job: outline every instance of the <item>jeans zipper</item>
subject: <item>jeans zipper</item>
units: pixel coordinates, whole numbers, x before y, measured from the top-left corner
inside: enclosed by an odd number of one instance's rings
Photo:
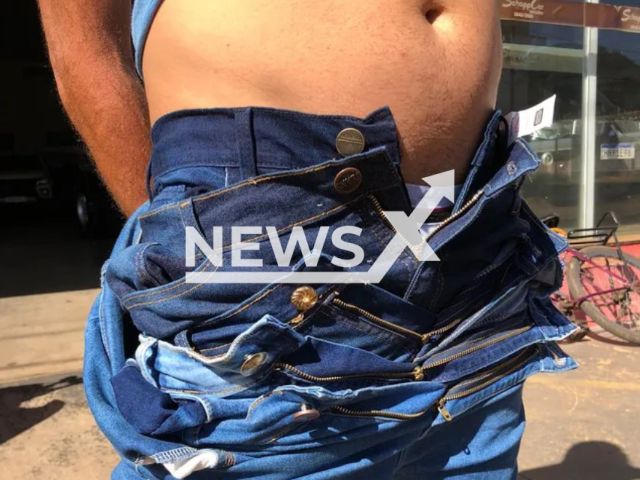
[[[440,399],[436,406],[438,411],[447,422],[452,421],[453,417],[446,406],[446,402],[463,398],[478,392],[483,389],[495,383],[513,373],[533,358],[539,352],[539,347],[535,346],[532,350],[526,349],[515,357],[509,364],[515,364],[502,373],[496,376],[492,376],[493,373],[508,367],[503,364],[477,377],[458,384],[456,388],[472,383],[476,382],[484,377],[491,376],[491,378],[480,384],[458,393],[446,395]]]
[[[462,351],[439,360],[422,368],[426,370],[438,367],[450,362],[451,361],[456,360],[470,354],[480,350],[494,345],[531,330],[534,326],[528,325],[512,331],[498,337],[485,342],[482,342],[474,346]]]
[[[408,336],[421,343],[425,343],[430,334],[421,335],[421,334],[415,332],[387,321],[355,305],[347,303],[335,297],[332,301],[333,304],[341,308],[361,315],[373,323],[403,335]]]
[[[429,242],[428,241],[437,233],[464,214],[474,205],[478,202],[484,193],[484,191],[480,190],[456,212],[442,222],[426,237],[425,241]]]
[[[365,374],[353,374],[323,377],[311,375],[304,372],[289,364],[279,362],[275,364],[275,369],[281,371],[286,370],[308,381],[319,383],[325,383],[361,379],[411,379],[419,381],[424,379],[424,373],[422,367],[417,367],[411,372],[388,372]]]
[[[379,215],[393,232],[396,235],[404,242],[406,246],[410,248],[413,255],[414,246],[399,232],[397,230],[391,223],[387,218],[378,200],[372,195],[368,195],[373,204],[375,209]]]
[[[460,318],[456,320],[447,325],[436,330],[430,332],[426,334],[429,338],[429,339],[433,337],[434,336],[442,334],[447,332],[458,326],[459,324],[463,322],[464,318]]]
[[[517,362],[517,364],[509,368],[505,372],[486,381],[481,384],[457,394],[447,395],[438,401],[436,408],[446,421],[450,421],[454,418],[447,409],[445,405],[447,401],[459,399],[468,396],[481,390],[495,383],[509,375],[526,363],[539,351],[537,346],[533,351],[527,355],[529,349],[525,350],[516,356],[509,364]],[[354,410],[339,406],[335,406],[330,409],[331,412],[343,415],[362,417],[377,417],[401,420],[409,420],[421,417],[434,407],[412,414],[404,414],[378,410]],[[460,383],[457,387],[476,382],[481,378],[490,376],[497,371],[505,368],[505,365],[501,365],[477,377]]]
[[[493,345],[530,330],[533,326],[527,326],[486,342],[480,344],[451,356],[447,357],[425,367],[416,367],[412,372],[388,372],[365,374],[353,374],[321,377],[308,374],[298,369],[292,365],[280,362],[275,364],[275,369],[281,371],[286,370],[308,381],[319,383],[327,383],[351,380],[364,379],[411,379],[415,381],[420,381],[424,379],[424,372],[429,369],[437,367],[454,360],[458,359],[482,349]]]
[[[403,414],[377,410],[371,410],[361,411],[353,410],[339,406],[335,406],[329,410],[333,413],[349,416],[366,417],[377,417],[401,420],[408,420],[418,418],[424,415],[429,410],[427,410],[413,414]]]
[[[452,329],[462,322],[462,318],[455,321],[439,329],[429,332],[425,334],[421,334],[399,326],[385,320],[355,305],[347,303],[337,298],[333,298],[332,303],[339,307],[359,314],[366,318],[373,323],[406,336],[408,336],[418,341],[422,344],[426,344],[433,336],[442,334]]]
[[[491,380],[466,391],[456,394],[443,397],[438,403],[436,407],[439,412],[447,421],[451,421],[453,417],[446,408],[446,401],[457,399],[474,393],[494,383],[508,375],[517,369],[523,364],[530,360],[537,351],[537,346],[534,351],[524,360],[516,365],[500,376],[492,378]],[[430,410],[427,410],[413,414],[402,414],[377,410],[366,410],[358,411],[339,406],[329,409],[334,413],[351,416],[378,417],[402,420],[408,420],[420,417]],[[533,327],[528,327],[512,332],[509,334],[477,346],[443,360],[450,361],[499,342],[524,332]],[[463,386],[470,383],[476,382],[481,378],[491,375],[501,369],[505,368],[505,365],[501,365],[479,376],[461,383],[457,387]],[[424,379],[424,371],[437,365],[433,364],[426,367],[417,367],[413,373],[415,381]],[[511,363],[519,360],[527,351],[526,349],[513,359]]]
[[[474,205],[478,202],[485,191],[480,190],[468,201],[462,206],[462,208],[439,224],[437,228],[428,235],[425,239],[425,242],[429,240],[437,233],[445,227],[463,215]],[[374,205],[374,207],[378,213],[385,221],[391,230],[402,239],[407,246],[411,247],[411,243],[401,234],[396,230],[386,217],[385,213],[377,199],[373,195],[369,195],[370,198]]]

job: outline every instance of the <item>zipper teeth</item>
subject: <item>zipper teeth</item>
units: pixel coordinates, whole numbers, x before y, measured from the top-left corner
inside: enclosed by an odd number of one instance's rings
[[[537,353],[537,349],[534,349],[523,361],[519,361],[522,356],[526,354],[526,350],[512,360],[514,362],[518,361],[518,363],[503,373],[496,377],[494,377],[489,380],[466,391],[451,395],[446,396],[441,399],[439,403],[441,405],[448,401],[463,398],[479,391],[509,375],[519,368],[525,363],[529,361]],[[489,375],[497,370],[504,367],[504,365],[495,368],[486,374]],[[469,383],[478,379],[473,379],[466,382]],[[457,386],[465,385],[462,383]]]
[[[400,326],[394,324],[374,315],[367,311],[355,305],[347,303],[335,297],[331,302],[340,307],[350,311],[355,312],[363,316],[372,322],[379,325],[414,338],[423,343],[425,336]]]
[[[394,233],[399,236],[404,243],[408,246],[413,254],[413,248],[415,248],[401,233],[397,231],[397,230],[388,220],[378,200],[373,195],[369,195],[369,197],[373,203],[375,208],[380,216],[384,219],[385,222]]]
[[[537,349],[527,356],[525,360],[520,361],[520,357],[526,354],[526,350],[514,358],[511,362],[519,362],[502,374],[469,390],[456,394],[443,397],[438,403],[439,408],[442,408],[447,401],[462,398],[477,392],[498,381],[512,373],[529,360],[537,353]],[[340,406],[336,406],[331,408],[333,412],[345,415],[364,417],[381,417],[402,420],[408,420],[418,418],[424,415],[428,410],[412,414],[404,414],[389,412],[378,410],[368,410],[360,411],[349,409]],[[504,364],[489,371],[483,376],[490,375],[501,368],[504,368]],[[460,386],[479,380],[475,378],[462,383],[457,386]]]
[[[515,330],[499,337],[486,342],[481,343],[463,351],[440,360],[423,368],[425,370],[437,367],[445,364],[451,361],[458,359],[482,349],[496,344],[518,335],[532,329],[532,325],[528,325],[528,326]]]
[[[320,377],[311,375],[304,372],[289,364],[281,363],[276,363],[275,368],[280,370],[284,369],[289,371],[306,380],[316,382],[335,382],[353,379],[380,378],[392,379],[415,378],[419,375],[418,369],[412,372],[395,372],[371,374],[356,374],[327,377]]]
[[[480,190],[456,212],[439,224],[438,227],[429,234],[425,240],[428,242],[433,236],[465,213],[480,199],[484,192]]]
[[[503,365],[499,365],[483,373],[476,377],[467,380],[455,385],[455,388],[463,387],[463,386],[474,383],[489,376],[490,376],[498,370],[505,367],[504,363]],[[522,356],[526,354],[527,350],[525,349],[517,354],[514,358],[511,359],[510,363],[517,362]]]
[[[424,334],[420,334],[405,328],[386,321],[355,305],[349,304],[337,298],[335,298],[331,301],[342,308],[356,312],[362,315],[374,323],[381,325],[404,334],[410,335],[418,340],[423,344],[428,342],[433,336],[442,334],[454,328],[461,323],[465,319],[461,318],[441,328]]]
[[[425,411],[420,412],[413,414],[405,414],[389,412],[378,410],[370,410],[360,411],[348,409],[340,406],[331,407],[332,412],[351,416],[380,417],[402,420],[407,420],[421,417],[427,412]]]
[[[459,325],[465,319],[461,318],[445,326],[431,332],[425,335],[429,338],[433,337],[433,336],[445,333],[450,330]]]

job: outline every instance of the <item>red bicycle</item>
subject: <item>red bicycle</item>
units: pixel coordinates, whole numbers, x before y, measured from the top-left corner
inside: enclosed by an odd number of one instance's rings
[[[594,228],[572,230],[567,233],[558,228],[560,217],[554,214],[544,218],[543,222],[550,228],[568,239],[570,246],[562,258],[566,263],[565,277],[568,285],[568,295],[560,291],[553,295],[552,299],[560,311],[569,316],[574,316],[578,309],[608,332],[626,341],[640,344],[640,259],[622,251],[617,235],[619,224],[617,217],[613,212],[607,212]],[[607,246],[612,238],[616,248]],[[612,224],[604,226],[609,218]]]

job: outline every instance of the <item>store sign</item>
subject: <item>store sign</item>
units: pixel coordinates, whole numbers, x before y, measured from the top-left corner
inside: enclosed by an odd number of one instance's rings
[[[586,4],[586,26],[608,29],[612,29],[640,33],[640,8],[635,7],[599,4]]]
[[[545,11],[545,5],[539,0],[532,0],[528,1],[518,0],[505,0],[502,6],[503,8],[512,9],[512,14],[514,18],[531,19],[535,19],[544,15]]]
[[[501,7],[501,18],[507,20],[515,20],[565,25],[580,26],[584,26],[584,5],[579,3],[571,2],[564,0],[502,0]]]
[[[506,20],[513,20],[583,27],[594,27],[640,33],[640,8],[630,6],[572,2],[565,0],[502,0],[501,7],[501,19]]]

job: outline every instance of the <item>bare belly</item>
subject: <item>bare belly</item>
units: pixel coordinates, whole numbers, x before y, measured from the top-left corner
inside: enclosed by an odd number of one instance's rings
[[[362,117],[384,105],[389,105],[397,122],[403,149],[403,172],[407,181],[417,182],[426,175],[456,168],[459,179],[464,175],[469,157],[477,145],[481,128],[494,106],[501,65],[501,42],[496,0],[488,0],[256,0],[230,1],[226,0],[165,0],[154,21],[144,51],[143,70],[152,121],[171,111],[193,108],[263,106],[323,114],[341,114]]]

